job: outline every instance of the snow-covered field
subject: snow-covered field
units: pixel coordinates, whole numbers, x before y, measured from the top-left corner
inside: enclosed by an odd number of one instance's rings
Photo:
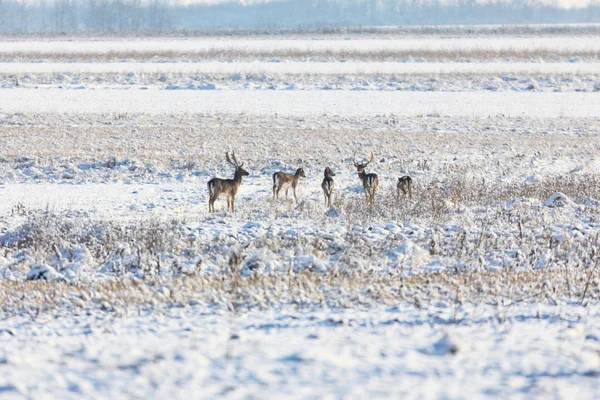
[[[457,63],[411,62],[383,63],[363,57],[358,62],[276,63],[236,56],[224,67],[209,60],[191,63],[185,54],[203,41],[186,39],[101,41],[4,41],[0,52],[37,63],[0,62],[0,398],[190,398],[320,397],[467,398],[594,398],[600,389],[600,138],[600,83],[595,63],[583,56],[599,50],[597,37],[553,37],[558,47],[583,55],[575,62],[504,59],[485,65],[488,56]],[[249,173],[236,196],[236,213],[227,213],[221,199],[214,214],[208,213],[206,182],[214,176],[231,177],[234,168],[225,162],[225,152],[233,150]],[[338,49],[363,52],[388,45],[385,40],[323,37],[287,37],[280,49],[295,48],[307,53]],[[146,53],[171,49],[181,58],[165,64],[144,60],[94,63],[89,54],[136,51]],[[291,172],[301,166],[307,171],[298,188],[298,199],[272,200],[272,173],[281,170]],[[367,171],[380,175],[376,205],[368,207],[351,158],[366,160],[372,150],[375,156]],[[413,38],[428,49],[458,52],[488,43],[477,38]],[[555,51],[549,39],[504,37],[488,41],[507,50]],[[231,55],[253,42],[262,53],[278,48],[277,39],[235,38],[208,41]],[[325,166],[336,172],[333,207],[327,210],[320,187]],[[414,178],[413,198],[397,198],[396,180],[405,174]],[[409,71],[405,77],[383,77],[382,64]],[[75,64],[56,56],[66,52],[87,54]],[[395,38],[392,45],[410,53],[412,42]],[[249,64],[263,71],[247,72]],[[401,88],[385,89],[391,81]]]
[[[114,63],[6,63],[3,67],[3,74],[55,74],[59,73],[76,74],[216,74],[242,75],[263,74],[298,75],[304,74],[313,75],[446,75],[468,74],[473,75],[508,75],[512,74],[523,75],[595,75],[600,74],[600,63],[437,63],[368,62],[293,62],[253,62],[155,63],[142,63],[136,62]]]
[[[342,122],[348,117],[388,116],[388,118],[424,116],[435,117],[492,117],[496,116],[515,117],[598,117],[600,113],[600,92],[528,93],[503,92],[499,93],[481,91],[461,92],[433,92],[351,91],[295,90],[281,91],[249,91],[243,92],[230,90],[214,91],[179,90],[175,91],[124,91],[115,89],[101,90],[80,90],[74,91],[55,89],[41,90],[14,89],[0,91],[0,113],[22,113],[28,111],[39,113],[122,113],[124,118],[129,118],[128,114],[183,114],[222,115],[241,114],[251,116],[263,116],[308,117],[321,114],[332,123]]]
[[[337,59],[414,59],[420,57],[450,59],[502,58],[532,59],[539,61],[548,57],[556,60],[572,57],[597,59],[600,52],[600,44],[595,36],[583,36],[569,37],[561,36],[459,37],[445,36],[429,37],[381,34],[366,38],[362,35],[321,36],[317,35],[282,37],[273,38],[268,36],[216,38],[201,38],[101,39],[83,40],[76,38],[41,40],[0,40],[0,58],[7,60],[31,59],[42,60],[111,60],[136,59],[153,62],[171,59],[178,61],[221,59],[235,61],[239,59],[323,59],[331,61]]]

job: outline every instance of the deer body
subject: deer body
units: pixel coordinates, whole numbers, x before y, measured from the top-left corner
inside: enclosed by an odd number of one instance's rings
[[[334,181],[332,177],[336,174],[328,167],[324,170],[324,178],[321,186],[323,190],[325,198],[325,202],[327,207],[331,208],[332,205],[331,200],[332,194],[334,187]]]
[[[303,169],[304,168],[298,168],[294,175],[283,172],[277,172],[273,174],[273,194],[274,198],[279,199],[279,192],[283,189],[285,189],[286,197],[287,199],[290,186],[293,190],[294,198],[297,204],[296,189],[298,185],[300,177],[307,177]]]
[[[357,163],[354,156],[353,160],[353,164],[357,169],[358,176],[361,181],[362,182],[366,198],[366,202],[369,204],[374,205],[375,199],[375,195],[378,185],[379,180],[377,174],[373,173],[366,173],[365,170],[368,165],[373,161],[374,157],[374,153],[372,151],[371,156],[369,161],[365,163]]]
[[[412,178],[409,176],[398,177],[397,188],[397,199],[400,199],[400,193],[402,192],[404,198],[408,195],[408,199],[412,199]]]
[[[231,210],[234,213],[234,205],[235,197],[242,182],[242,177],[250,174],[242,168],[244,163],[238,164],[234,153],[232,153],[233,162],[231,161],[227,151],[226,156],[226,161],[236,168],[233,179],[227,179],[213,178],[207,183],[209,194],[209,212],[215,212],[214,203],[220,196],[225,195],[227,202],[227,211]]]

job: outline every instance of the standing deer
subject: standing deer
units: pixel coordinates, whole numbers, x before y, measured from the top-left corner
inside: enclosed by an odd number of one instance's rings
[[[377,174],[371,173],[366,174],[365,169],[374,159],[374,154],[372,151],[370,160],[368,162],[360,164],[356,162],[355,155],[353,157],[353,163],[357,170],[359,179],[362,181],[367,203],[373,205],[375,201],[375,193],[378,186],[378,178]]]
[[[412,199],[412,178],[409,176],[398,177],[397,188],[397,198],[399,201],[400,197],[400,192],[402,192],[404,198],[408,195],[408,199]]]
[[[303,169],[304,168],[298,168],[294,175],[283,172],[277,172],[273,174],[273,194],[274,198],[278,199],[280,190],[285,188],[286,198],[287,200],[289,187],[292,186],[294,198],[297,204],[296,189],[298,185],[300,177],[307,177]]]
[[[332,206],[331,198],[334,187],[334,181],[332,177],[336,175],[328,166],[324,171],[324,178],[321,186],[323,190],[325,198],[325,202],[327,207],[331,208]]]
[[[234,203],[237,192],[242,182],[242,177],[250,174],[242,168],[244,163],[239,164],[236,159],[234,151],[232,155],[231,160],[227,151],[226,152],[226,161],[235,167],[234,179],[227,179],[213,178],[208,182],[209,200],[209,212],[215,212],[214,203],[221,195],[225,195],[227,200],[227,211],[231,210],[234,213]]]

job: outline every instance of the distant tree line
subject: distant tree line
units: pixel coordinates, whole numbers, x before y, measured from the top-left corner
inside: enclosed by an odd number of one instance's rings
[[[204,5],[195,5],[180,9],[174,10],[175,19],[180,26],[186,28],[224,28],[307,27],[337,25],[348,26],[417,25],[482,24],[587,23],[600,21],[600,3],[580,9],[567,9],[542,5],[538,2],[525,0],[483,2],[475,0],[456,0],[452,1],[436,0],[286,0],[257,4],[245,7],[235,3],[223,3],[210,6]]]
[[[87,0],[83,1],[75,0],[46,0],[34,1],[0,0],[0,33],[5,34],[59,33],[122,33],[146,31],[165,31],[172,30],[174,25],[170,14],[172,9],[168,5],[168,0]]]
[[[600,6],[596,4],[583,8],[564,9],[527,1],[516,0],[512,2],[497,1],[482,3],[476,0],[456,0],[452,2],[437,0],[285,0],[244,6],[239,2],[229,2],[209,5],[203,4],[184,6],[173,5],[166,0],[0,0],[0,34],[18,34],[120,33],[124,34],[150,32],[159,33],[213,29],[262,29],[331,26],[433,25],[462,24],[496,24],[575,23],[600,22]]]

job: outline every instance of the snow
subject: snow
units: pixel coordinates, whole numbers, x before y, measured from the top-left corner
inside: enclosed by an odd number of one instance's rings
[[[392,74],[403,75],[409,74],[414,75],[476,74],[480,75],[549,74],[555,75],[568,74],[585,74],[596,75],[600,69],[600,63],[438,63],[374,62],[241,62],[155,63],[128,62],[124,63],[29,63],[13,62],[0,64],[2,72],[8,74],[47,74],[60,73],[83,74],[237,74],[289,74],[354,75]]]
[[[61,274],[58,273],[53,267],[46,265],[42,265],[40,266],[36,266],[31,268],[27,274],[27,280],[43,280],[47,281],[58,280],[64,279]]]
[[[391,114],[399,116],[411,116],[424,115],[486,117],[500,114],[513,117],[537,117],[554,118],[565,116],[584,118],[600,116],[600,93],[580,93],[576,92],[556,93],[462,92],[458,93],[446,92],[319,91],[224,91],[125,91],[119,90],[81,91],[13,89],[0,91],[0,113],[17,113],[27,111],[42,113],[141,113],[162,114],[169,113],[277,115],[290,116],[308,116],[317,114],[340,115],[352,117]]]
[[[215,71],[196,79],[191,69],[178,76],[171,67],[201,68],[218,63],[77,63],[1,64],[16,69],[0,78],[0,398],[117,398],[252,397],[519,398],[594,398],[600,389],[600,273],[596,251],[600,216],[599,93],[591,93],[597,83],[595,63],[476,63],[393,63],[365,62],[250,63],[282,70],[271,77],[217,76]],[[96,52],[135,49],[151,52],[162,40],[85,41],[18,41],[6,52],[67,51]],[[217,213],[207,213],[207,181],[215,176],[231,178],[233,171],[223,153],[233,150],[249,172],[236,195],[236,213],[226,212],[223,199],[216,204]],[[298,205],[291,199],[272,200],[272,174],[278,170],[292,172],[301,165],[307,173],[298,186]],[[372,150],[376,156],[366,171],[377,173],[380,182],[374,207],[367,206],[351,155],[364,160]],[[402,84],[417,86],[411,90],[383,90],[376,68],[424,68]],[[321,186],[325,166],[336,172],[333,208],[325,207]],[[429,46],[486,46],[485,40],[428,38],[418,43]],[[552,46],[547,38],[489,40],[497,46]],[[396,178],[406,175],[413,177],[413,199],[396,199]],[[173,40],[179,52],[197,45],[230,46],[233,41]],[[326,71],[368,69],[367,76],[341,76],[338,90],[323,90],[337,78]],[[593,39],[556,38],[559,45],[594,47]],[[267,52],[278,40],[260,38],[235,41],[236,45],[255,43]],[[313,40],[286,38],[280,46],[306,46],[312,52]],[[368,52],[373,41],[352,40],[346,46]],[[329,50],[341,43],[321,37],[313,44]],[[99,82],[101,68],[114,68],[111,82]],[[230,71],[241,71],[251,64],[234,58]],[[154,78],[144,76],[146,66],[165,69]],[[444,76],[428,77],[433,68],[453,68]],[[393,39],[389,45],[411,46],[412,40]],[[48,68],[37,77],[27,76],[37,66]],[[538,77],[512,76],[537,69]],[[568,68],[578,68],[584,75],[571,76]],[[498,80],[498,92],[485,88]],[[299,75],[289,72],[296,68],[308,67]]]
[[[4,397],[42,397],[49,393],[61,398],[122,396],[183,398],[200,389],[199,397],[319,397],[326,394],[337,397],[363,397],[371,393],[383,397],[470,398],[483,396],[525,398],[542,396],[593,398],[600,388],[597,377],[600,372],[599,345],[592,335],[599,330],[597,305],[584,312],[578,307],[515,306],[500,312],[487,306],[458,308],[456,318],[472,320],[469,324],[453,323],[453,310],[433,306],[423,310],[408,306],[372,309],[368,311],[315,309],[299,310],[291,308],[249,312],[242,315],[220,315],[199,306],[186,306],[161,313],[142,311],[119,317],[112,312],[97,313],[93,320],[83,315],[69,318],[11,318],[3,323],[0,386]],[[433,349],[446,348],[448,334],[463,338],[456,354]]]
[[[563,207],[568,206],[573,207],[577,205],[567,196],[562,193],[557,192],[551,195],[549,199],[544,202],[544,206],[547,207]]]
[[[600,51],[600,44],[595,36],[574,36],[488,37],[441,37],[426,38],[418,36],[409,38],[403,37],[379,35],[365,40],[362,36],[343,35],[341,38],[334,35],[324,36],[315,35],[308,39],[304,36],[271,38],[267,36],[211,38],[166,38],[132,39],[123,38],[113,39],[90,39],[82,40],[77,38],[38,40],[0,40],[0,55],[27,53],[39,55],[66,54],[93,54],[128,53],[149,54],[165,52],[186,53],[198,53],[211,51],[230,52],[262,52],[266,54],[292,51],[309,52],[329,51],[343,53],[353,51],[364,53],[378,53],[384,51],[450,51],[455,52],[476,51],[525,51],[533,53],[543,50],[573,53],[585,51]]]

